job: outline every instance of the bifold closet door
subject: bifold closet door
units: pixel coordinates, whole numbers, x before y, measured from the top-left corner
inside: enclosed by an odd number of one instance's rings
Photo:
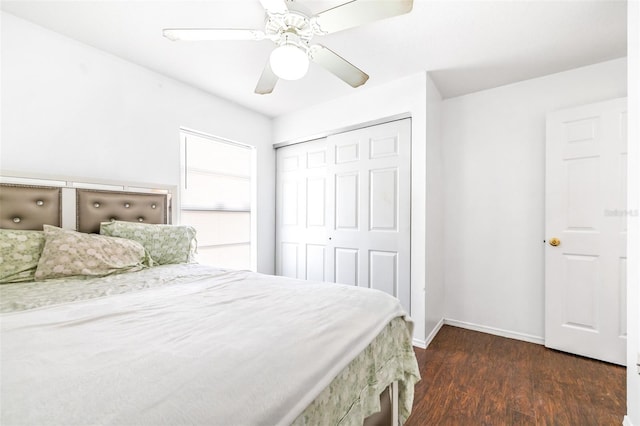
[[[379,289],[397,297],[409,313],[410,305],[410,118],[338,134],[323,139],[280,148],[277,153],[277,227],[276,274],[297,278],[354,285]]]

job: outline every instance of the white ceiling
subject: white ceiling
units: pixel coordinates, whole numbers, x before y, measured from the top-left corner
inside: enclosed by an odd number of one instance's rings
[[[324,44],[369,74],[371,79],[361,88],[355,90],[313,63],[304,79],[297,81],[279,81],[272,95],[256,95],[253,91],[273,45],[271,41],[171,42],[161,36],[161,29],[169,27],[263,28],[264,12],[258,0],[160,1],[145,0],[125,1],[60,1],[2,0],[1,8],[5,11],[201,89],[272,117],[422,71],[429,70],[443,97],[451,97],[624,56],[626,52],[626,2],[613,0],[499,1],[414,0],[414,10],[409,14],[314,39],[314,43]],[[346,0],[300,0],[314,13],[342,3]]]

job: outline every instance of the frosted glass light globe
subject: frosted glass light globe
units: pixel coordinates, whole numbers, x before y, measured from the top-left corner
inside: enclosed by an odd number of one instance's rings
[[[278,47],[271,52],[270,59],[270,65],[273,72],[280,78],[286,80],[297,80],[303,77],[307,72],[309,64],[309,60],[307,54],[301,49],[293,45],[287,44]]]

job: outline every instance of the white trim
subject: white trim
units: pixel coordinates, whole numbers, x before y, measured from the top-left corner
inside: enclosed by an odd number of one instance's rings
[[[412,340],[412,344],[415,348],[416,347],[423,349],[426,349],[427,347],[427,342],[423,340],[419,339],[418,339],[414,337]]]
[[[333,135],[350,131],[378,125],[401,120],[412,117],[410,113],[406,112],[373,120],[355,124],[309,136],[273,144],[274,149],[280,148],[286,146],[300,143],[309,142],[327,137]]]
[[[633,426],[633,425],[629,417],[630,416],[625,415],[623,421],[622,425],[625,426]]]
[[[180,127],[180,132],[183,133],[201,138],[236,146],[239,147],[249,149],[255,149],[255,146],[244,143],[239,142],[199,131],[192,129],[184,127]]]
[[[143,192],[170,193],[174,197],[177,191],[177,185],[172,185],[143,182],[127,182],[115,180],[87,178],[73,176],[55,175],[51,175],[35,173],[28,173],[13,171],[3,170],[0,174],[0,182],[7,183],[25,184],[79,188],[97,189],[118,190],[132,192]]]
[[[506,330],[472,323],[450,319],[444,318],[444,324],[466,329],[477,331],[499,336],[523,341],[537,344],[544,345],[544,338],[539,336],[529,335],[529,334]]]
[[[76,230],[77,224],[77,213],[76,194],[76,190],[72,188],[64,187],[61,190],[61,222],[62,228],[67,229]]]
[[[427,348],[445,323],[445,319],[441,318],[432,331],[430,332],[425,341],[426,346]]]
[[[412,341],[413,346],[423,349],[427,349],[427,348],[440,330],[445,323],[445,319],[441,318],[438,322],[434,328],[427,337],[425,341],[414,337]]]

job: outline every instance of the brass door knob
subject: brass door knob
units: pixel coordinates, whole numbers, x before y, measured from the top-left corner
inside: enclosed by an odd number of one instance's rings
[[[549,240],[549,244],[552,246],[558,246],[560,245],[560,241],[559,239],[554,237]]]

